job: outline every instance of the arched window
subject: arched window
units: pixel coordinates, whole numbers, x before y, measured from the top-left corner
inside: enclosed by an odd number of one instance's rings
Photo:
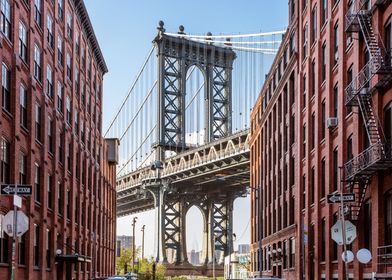
[[[388,192],[386,193],[385,198],[385,202],[384,206],[385,212],[384,210],[385,216],[385,245],[392,245],[392,189]]]

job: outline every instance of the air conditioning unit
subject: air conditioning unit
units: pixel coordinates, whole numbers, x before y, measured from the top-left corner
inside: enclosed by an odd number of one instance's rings
[[[332,129],[336,127],[337,127],[338,123],[338,118],[336,117],[330,117],[332,118],[328,118],[327,121],[327,127],[328,129]]]

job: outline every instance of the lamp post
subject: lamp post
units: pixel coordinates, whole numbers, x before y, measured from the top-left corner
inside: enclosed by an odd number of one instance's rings
[[[142,232],[142,259],[144,259],[144,239],[145,229],[145,225],[143,225],[141,230]]]
[[[132,272],[134,272],[135,258],[135,228],[136,222],[138,218],[139,217],[134,217],[132,223],[132,229],[133,233],[132,240]]]
[[[259,277],[263,276],[262,275],[263,264],[262,247],[262,242],[261,244],[262,238],[262,218],[261,214],[262,202],[262,190],[261,186],[254,187],[250,187],[249,185],[249,189],[253,190],[257,194],[258,204],[259,207],[257,208],[259,209],[258,214],[259,219],[258,220],[259,226],[258,224],[259,240],[258,244],[259,254]]]

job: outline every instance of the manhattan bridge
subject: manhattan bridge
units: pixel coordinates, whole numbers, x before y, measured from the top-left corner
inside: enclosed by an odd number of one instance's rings
[[[156,260],[168,264],[167,275],[180,275],[188,272],[190,267],[187,257],[186,230],[186,213],[193,205],[200,209],[203,217],[203,242],[201,259],[204,265],[198,268],[200,274],[211,274],[209,269],[215,255],[218,262],[233,251],[233,202],[238,197],[247,195],[250,177],[249,128],[251,111],[268,70],[278,50],[284,31],[279,31],[249,34],[214,35],[209,32],[205,35],[191,35],[184,32],[184,27],[180,25],[178,33],[167,33],[161,20],[158,27],[158,33],[148,54],[130,89],[104,135],[109,138],[118,138],[120,142],[117,172],[117,216],[120,217],[153,209],[156,211]]]

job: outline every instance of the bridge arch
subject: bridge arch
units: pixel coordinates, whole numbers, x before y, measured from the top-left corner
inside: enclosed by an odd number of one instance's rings
[[[205,263],[207,251],[206,250],[206,243],[208,235],[208,231],[206,219],[207,219],[206,213],[198,205],[192,204],[187,210],[185,214],[186,224],[186,230],[184,246],[187,253],[192,253],[187,255],[187,261],[192,264],[197,266]],[[198,258],[198,261],[195,260]]]

